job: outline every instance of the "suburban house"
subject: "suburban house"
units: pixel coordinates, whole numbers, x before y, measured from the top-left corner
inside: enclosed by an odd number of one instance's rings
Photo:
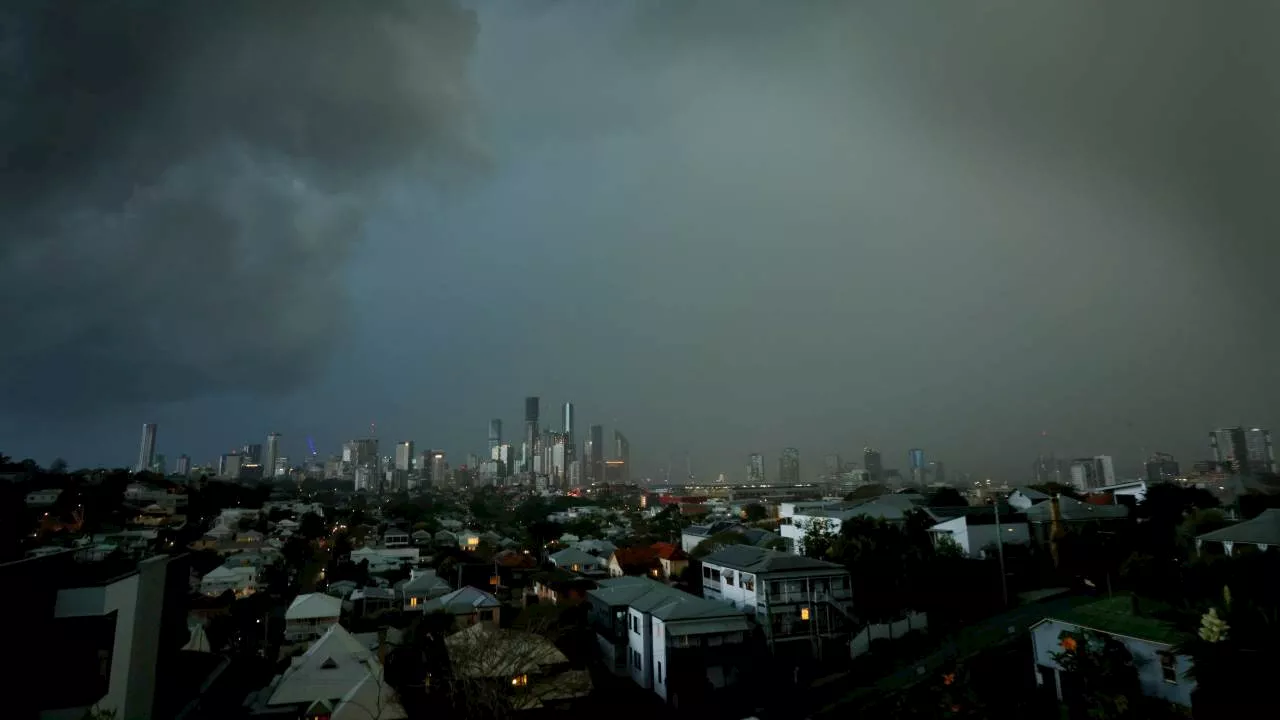
[[[827,532],[838,534],[846,521],[856,518],[878,519],[893,523],[903,523],[910,511],[926,508],[927,500],[924,496],[910,493],[894,493],[860,501],[783,503],[780,508],[780,522],[779,531],[796,554],[804,554],[804,536],[816,525],[824,527]]]
[[[927,512],[937,522],[929,530],[936,542],[939,538],[948,537],[958,545],[966,556],[979,559],[987,556],[987,551],[997,546],[997,535],[1000,543],[1025,545],[1031,542],[1029,527],[1023,514],[1014,512],[1012,507],[1005,506],[948,507],[930,508]]]
[[[656,550],[660,567],[661,577],[666,580],[670,580],[680,575],[688,567],[688,557],[678,544],[659,542],[651,546]]]
[[[681,539],[681,549],[687,553],[692,551],[702,542],[717,534],[728,532],[736,533],[743,536],[749,544],[762,547],[767,545],[781,536],[776,533],[757,528],[751,528],[731,520],[719,520],[711,523],[691,525],[682,530]]]
[[[647,575],[657,578],[661,575],[661,566],[658,559],[658,551],[652,547],[644,546],[619,548],[609,559],[607,568],[611,577]]]
[[[254,593],[257,588],[257,569],[249,566],[231,567],[224,565],[215,568],[201,578],[200,585],[200,593],[212,597],[218,596],[229,590],[233,592],[237,598],[243,598]]]
[[[434,570],[416,570],[411,570],[409,579],[396,584],[402,595],[404,610],[422,610],[424,605],[428,601],[442,596],[452,591],[450,584],[438,576]]]
[[[1053,520],[1055,499],[1058,506],[1061,521],[1067,528],[1091,525],[1102,527],[1109,524],[1125,522],[1129,515],[1129,508],[1125,505],[1100,505],[1082,502],[1069,497],[1060,496],[1046,501],[1039,502],[1026,509],[1024,513],[1030,526],[1031,535],[1034,541],[1041,544],[1047,544],[1050,537]]]
[[[398,596],[395,589],[371,586],[353,591],[347,599],[353,608],[358,604],[361,614],[365,615],[398,606]]]
[[[850,574],[843,565],[784,552],[742,545],[725,546],[702,560],[703,595],[708,599],[726,604],[753,618],[764,630],[771,647],[778,650],[778,644],[793,642],[800,644],[838,639],[848,635],[854,624],[852,620],[852,592]]]
[[[533,592],[539,601],[552,603],[575,602],[585,600],[589,591],[599,586],[596,581],[568,571],[556,569],[533,574]]]
[[[606,665],[615,675],[628,676],[642,688],[649,689],[672,704],[679,705],[679,695],[700,693],[707,685],[719,689],[736,681],[740,665],[747,660],[746,646],[752,627],[746,616],[729,606],[689,594],[648,578],[622,577],[602,581],[599,588],[588,592],[589,622],[596,635]]]
[[[323,593],[310,593],[297,596],[290,605],[285,614],[285,639],[290,642],[297,642],[309,640],[322,636],[333,626],[337,624],[341,613],[342,600]]]
[[[609,558],[617,548],[615,544],[607,540],[597,539],[582,540],[575,544],[575,547],[599,558]]]
[[[1084,632],[1088,632],[1113,638],[1123,644],[1133,655],[1143,694],[1189,708],[1196,683],[1188,674],[1192,666],[1191,658],[1173,652],[1186,638],[1170,624],[1143,613],[1139,603],[1129,596],[1116,596],[1057,613],[1032,625],[1031,630],[1037,685],[1052,689],[1059,700],[1069,701],[1078,689],[1077,681],[1056,662],[1053,656],[1085,641]],[[1064,642],[1063,632],[1072,635],[1072,642]]]
[[[434,534],[434,544],[441,547],[447,547],[456,546],[460,543],[457,534],[446,529],[442,529]]]
[[[54,505],[57,501],[62,493],[62,489],[44,489],[30,492],[25,496],[25,504],[30,507],[48,507]]]
[[[368,568],[370,573],[386,572],[396,570],[407,564],[417,564],[419,557],[417,547],[398,547],[394,548],[376,547],[367,547],[354,550],[350,554],[350,561],[356,565],[368,560]]]
[[[410,543],[410,536],[408,532],[395,528],[388,528],[383,537],[383,547],[390,548],[407,547]]]
[[[501,602],[491,594],[470,586],[466,586],[436,598],[428,600],[421,605],[423,611],[427,613],[443,611],[454,616],[456,624],[461,628],[483,622],[497,626],[500,619]]]
[[[1280,509],[1273,508],[1265,510],[1253,519],[1245,521],[1214,531],[1197,536],[1195,542],[1197,553],[1201,552],[1205,543],[1220,546],[1225,555],[1232,555],[1236,545],[1248,545],[1260,550],[1266,550],[1273,547],[1280,547]]]
[[[380,657],[386,648],[372,651],[340,625],[333,624],[303,654],[292,659],[289,668],[274,678],[268,687],[251,695],[246,702],[255,717],[297,718],[338,720],[360,718],[376,718],[380,720],[401,720],[407,716],[396,700],[394,691],[382,678],[382,664]]]
[[[548,708],[589,694],[592,687],[588,671],[570,669],[568,658],[549,640],[537,634],[499,628],[486,624],[475,624],[446,638],[445,645],[453,671],[457,676],[477,680],[488,681],[510,693],[509,701],[515,710]]]
[[[1020,511],[1024,511],[1036,504],[1050,500],[1051,496],[1038,490],[1028,487],[1020,487],[1014,489],[1008,496],[1007,503],[1013,508]]]
[[[433,538],[432,534],[425,530],[417,530],[412,533],[411,538],[412,543],[417,546],[425,546],[431,544]]]
[[[595,556],[575,547],[570,547],[552,554],[547,559],[558,569],[578,573],[590,570],[597,570],[606,568],[606,560]]]
[[[477,549],[481,541],[481,534],[468,530],[464,530],[456,533],[456,541],[459,548],[464,550],[473,551]]]

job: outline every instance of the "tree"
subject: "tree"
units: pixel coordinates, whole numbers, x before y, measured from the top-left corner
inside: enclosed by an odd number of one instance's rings
[[[753,503],[745,506],[742,510],[742,518],[749,522],[757,522],[767,519],[768,515],[764,506],[757,503]]]
[[[314,512],[306,512],[300,519],[297,533],[304,538],[311,540],[322,538],[328,535],[328,529],[323,518]]]
[[[49,468],[49,473],[51,474],[62,475],[67,473],[68,464],[63,458],[56,458],[51,464]]]
[[[1090,718],[1105,720],[1113,718],[1147,717],[1137,702],[1142,696],[1137,669],[1132,654],[1122,643],[1110,636],[1086,631],[1078,633],[1063,631],[1059,637],[1061,651],[1052,654],[1054,661],[1077,681],[1078,697],[1066,698],[1068,703],[1078,702]]]
[[[807,557],[818,559],[828,559],[832,552],[837,536],[832,530],[832,523],[824,519],[815,518],[810,521],[803,537],[803,554]]]

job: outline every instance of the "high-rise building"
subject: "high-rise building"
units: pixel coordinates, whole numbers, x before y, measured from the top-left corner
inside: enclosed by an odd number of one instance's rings
[[[829,454],[824,457],[823,469],[824,467],[824,475],[829,476],[833,476],[838,474],[844,470],[842,458],[839,454]]]
[[[931,461],[929,464],[929,474],[932,483],[946,483],[946,472],[944,463],[939,461]]]
[[[878,484],[884,482],[885,478],[884,468],[881,453],[874,448],[866,447],[863,452],[863,468],[868,471],[869,482]]]
[[[524,458],[523,472],[534,472],[534,456],[536,455],[539,436],[539,398],[535,396],[528,396],[525,402],[525,441],[527,448]]]
[[[255,443],[246,443],[242,448],[241,453],[244,457],[245,464],[250,464],[257,465],[261,464],[263,445]]]
[[[749,457],[747,469],[747,482],[757,484],[764,483],[766,479],[763,454],[758,453],[752,453]]]
[[[1145,462],[1146,477],[1149,482],[1167,482],[1175,480],[1180,476],[1180,468],[1178,463],[1171,454],[1156,452]]]
[[[361,438],[344,443],[342,461],[350,467],[376,467],[378,463],[378,440],[374,438]]]
[[[1210,432],[1210,445],[1214,460],[1220,468],[1233,472],[1242,473],[1249,472],[1248,463],[1249,454],[1244,430],[1241,426],[1216,429]]]
[[[502,444],[502,420],[496,418],[489,421],[488,436],[488,445],[491,456],[494,449]]]
[[[232,479],[239,479],[246,459],[238,452],[233,452],[222,455],[219,460],[218,476],[221,478]]]
[[[629,441],[623,433],[615,429],[614,435],[615,445],[615,459],[621,460],[623,464],[621,468],[621,482],[625,483],[629,483],[631,478],[631,461]]]
[[[443,487],[447,481],[447,467],[445,455],[442,451],[435,451],[431,457],[431,465],[430,482],[433,487]]]
[[[925,481],[926,465],[925,454],[923,449],[917,448],[913,448],[909,450],[909,469],[911,482],[921,486]]]
[[[277,462],[280,456],[279,449],[279,444],[280,434],[276,432],[270,432],[267,437],[265,456],[263,459],[263,473],[264,477],[273,477],[277,475]]]
[[[280,456],[275,459],[274,466],[270,470],[274,477],[284,477],[289,475],[289,459],[284,456]]]
[[[147,423],[143,425],[141,443],[138,457],[138,461],[135,467],[135,472],[139,472],[148,471],[151,467],[154,460],[156,449],[156,438],[158,426],[154,423]]]
[[[590,479],[595,482],[604,482],[605,478],[604,471],[604,461],[605,451],[602,425],[591,425],[589,429],[591,448],[590,462],[591,466]]]
[[[1056,458],[1051,454],[1047,457],[1039,455],[1033,466],[1032,478],[1035,484],[1057,483],[1062,484],[1070,479],[1069,469],[1066,462]]]
[[[1249,471],[1253,473],[1277,473],[1277,465],[1270,431],[1259,428],[1253,428],[1244,431],[1245,447],[1248,459]]]
[[[562,407],[562,431],[564,435],[565,446],[564,450],[565,456],[564,460],[566,468],[576,457],[576,418],[572,402],[565,402]]]
[[[181,454],[177,459],[175,463],[174,473],[181,476],[185,476],[189,475],[191,467],[191,461],[189,456],[185,454]]]
[[[413,441],[403,441],[396,444],[395,469],[400,471],[407,472],[412,469],[412,463],[414,455],[414,445]]]
[[[792,447],[783,448],[779,463],[779,482],[786,484],[799,484],[800,480],[800,458],[799,449]]]
[[[1081,458],[1073,461],[1070,467],[1071,481],[1074,486],[1083,493],[1102,487],[1115,484],[1116,480],[1111,456],[1099,455],[1091,458]]]
[[[157,453],[151,467],[148,469],[152,472],[162,476],[166,474],[166,460],[165,455],[161,453]]]

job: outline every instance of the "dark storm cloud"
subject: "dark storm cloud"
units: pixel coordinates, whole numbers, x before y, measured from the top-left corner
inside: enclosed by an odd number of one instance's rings
[[[39,403],[67,411],[97,410],[117,402],[167,401],[230,391],[269,393],[298,386],[311,378],[346,325],[348,301],[339,278],[381,189],[395,173],[457,173],[470,162],[465,69],[476,31],[474,18],[451,2],[137,0],[133,2],[64,3],[51,1],[8,3],[0,13],[0,59],[0,264],[7,276],[0,293],[7,335],[0,353],[0,399],[15,406]]]

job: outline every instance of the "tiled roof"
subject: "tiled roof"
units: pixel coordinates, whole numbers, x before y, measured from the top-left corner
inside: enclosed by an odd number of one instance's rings
[[[667,560],[681,560],[686,559],[686,555],[678,545],[672,543],[658,542],[652,546],[659,558]]]
[[[613,558],[623,571],[636,570],[645,571],[656,564],[658,556],[658,551],[651,547],[640,546],[628,548],[620,548],[615,551]]]
[[[784,552],[744,545],[730,545],[712,553],[703,559],[704,564],[721,566],[752,573],[765,573],[810,570],[835,571],[845,571],[844,566],[831,562],[809,558]]]

